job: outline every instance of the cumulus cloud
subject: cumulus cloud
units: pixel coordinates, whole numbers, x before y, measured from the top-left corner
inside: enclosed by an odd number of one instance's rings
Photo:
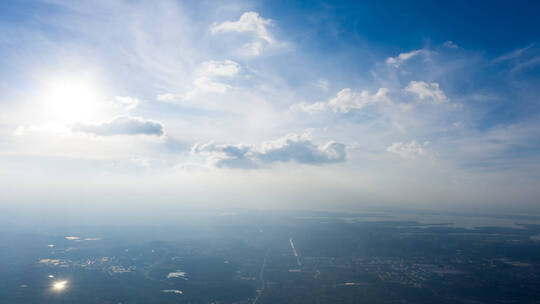
[[[213,143],[193,145],[192,154],[205,156],[210,164],[219,168],[224,167],[243,169],[256,168],[263,164],[279,162],[288,162],[292,161],[305,164],[323,164],[341,162],[345,160],[346,156],[345,145],[343,144],[331,141],[324,145],[315,145],[307,135],[301,135],[291,134],[274,141],[265,142],[259,148],[251,145],[217,145]]]
[[[258,156],[258,158],[265,162],[285,162],[293,160],[300,163],[319,164],[326,163],[341,162],[345,160],[346,156],[345,145],[331,141],[324,145],[320,146],[315,145],[308,136],[292,134],[273,141],[264,143],[262,151]]]
[[[376,103],[390,100],[387,94],[389,89],[381,88],[374,94],[370,94],[367,90],[356,92],[348,88],[346,88],[337,93],[337,95],[326,102],[318,102],[311,104],[302,103],[293,105],[291,108],[294,110],[300,110],[312,113],[313,112],[332,110],[330,111],[346,113],[354,109],[361,109],[365,107]]]
[[[266,45],[275,45],[276,41],[268,30],[268,26],[274,25],[271,19],[265,19],[255,12],[246,12],[236,21],[227,21],[220,23],[214,23],[210,29],[213,34],[226,32],[251,33],[254,37],[255,41],[248,42],[241,48],[241,52],[247,55],[252,55],[256,56],[260,54],[265,44]]]
[[[396,142],[394,143],[386,149],[389,152],[397,154],[403,158],[408,159],[413,159],[419,157],[424,157],[429,154],[424,150],[424,147],[429,144],[426,142],[423,144],[419,144],[414,140],[410,142]]]
[[[415,95],[422,101],[427,101],[432,102],[438,104],[448,102],[448,99],[444,92],[440,89],[439,84],[434,82],[428,83],[421,81],[411,81],[408,86],[404,90],[404,92]]]
[[[86,133],[101,136],[126,135],[152,135],[161,136],[164,132],[164,127],[160,122],[148,120],[139,117],[121,116],[107,122],[93,124],[79,123],[71,125],[70,127],[72,131]]]
[[[399,55],[395,57],[391,57],[387,58],[386,62],[387,64],[397,68],[398,67],[405,62],[418,55],[424,52],[424,51],[425,50],[421,49],[420,50],[416,50],[406,53],[400,53]]]
[[[226,167],[242,169],[257,168],[257,163],[254,154],[253,147],[244,145],[218,145],[211,143],[205,144],[195,144],[192,148],[191,153],[194,155],[201,155],[206,157],[208,162],[212,165],[219,168]]]
[[[246,12],[236,21],[227,21],[220,23],[214,23],[211,29],[211,31],[213,34],[221,32],[248,32],[252,33],[261,39],[269,43],[273,43],[274,40],[267,30],[267,26],[272,25],[272,20],[262,18],[258,13],[254,12]]]

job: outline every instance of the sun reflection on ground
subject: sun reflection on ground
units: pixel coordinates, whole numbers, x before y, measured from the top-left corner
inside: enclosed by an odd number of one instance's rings
[[[52,289],[56,291],[61,291],[65,289],[67,285],[68,281],[58,281],[54,283],[53,282]]]

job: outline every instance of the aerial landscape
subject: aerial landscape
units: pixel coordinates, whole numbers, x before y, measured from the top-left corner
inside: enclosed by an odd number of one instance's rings
[[[459,220],[471,216],[456,214],[451,216],[455,223],[438,223],[439,214],[423,213],[424,223],[408,220],[404,217],[385,213],[340,213],[293,211],[243,211],[216,214],[198,213],[192,215],[199,220],[163,226],[48,227],[38,230],[8,230],[1,235],[6,245],[1,254],[1,275],[6,278],[0,290],[0,297],[6,303],[301,303],[537,303],[540,290],[540,217],[506,217],[498,220],[499,226],[483,227],[467,227]]]
[[[540,3],[532,1],[412,1],[162,0],[5,0],[0,5],[0,304],[76,303],[87,304],[191,303],[212,304],[331,303],[464,303],[540,303],[540,17]]]

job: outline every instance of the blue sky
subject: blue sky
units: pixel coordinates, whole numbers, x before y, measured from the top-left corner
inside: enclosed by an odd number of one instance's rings
[[[159,204],[166,206],[202,205],[223,208],[303,208],[354,211],[369,207],[492,210],[511,212],[537,212],[540,180],[540,45],[539,4],[523,1],[453,2],[413,1],[229,1],[87,1],[3,1],[0,6],[0,152],[2,204],[46,208],[73,207],[88,202],[98,205]]]

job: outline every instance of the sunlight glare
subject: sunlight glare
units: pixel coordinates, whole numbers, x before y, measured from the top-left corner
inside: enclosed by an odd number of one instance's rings
[[[64,77],[52,78],[47,81],[44,89],[42,98],[44,109],[44,114],[58,122],[68,123],[88,120],[97,118],[100,108],[100,91],[96,85],[90,80],[75,76],[71,77]]]
[[[53,290],[57,291],[61,291],[65,289],[67,285],[68,281],[58,281],[54,283],[52,287],[53,287]]]

